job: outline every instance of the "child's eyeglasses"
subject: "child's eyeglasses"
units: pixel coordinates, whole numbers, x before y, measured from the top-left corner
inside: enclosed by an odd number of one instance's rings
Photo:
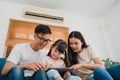
[[[38,36],[38,34],[36,34],[40,41],[42,43],[46,42],[47,44],[51,42],[51,40],[50,39],[46,39]]]

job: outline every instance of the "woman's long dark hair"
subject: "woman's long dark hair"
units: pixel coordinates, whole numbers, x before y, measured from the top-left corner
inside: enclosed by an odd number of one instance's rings
[[[63,54],[64,54],[64,58],[63,59],[67,67],[68,65],[68,60],[66,51],[67,45],[65,41],[61,39],[59,39],[52,44],[50,49],[48,53],[48,56],[50,56],[51,52],[54,47],[56,47],[57,50]]]
[[[69,64],[70,62],[69,66],[74,65],[72,64],[77,64],[78,62],[77,57],[77,53],[72,50],[70,46],[70,39],[73,38],[77,38],[78,39],[83,43],[82,48],[87,48],[88,46],[82,34],[78,31],[73,31],[69,34],[68,41],[68,54]]]

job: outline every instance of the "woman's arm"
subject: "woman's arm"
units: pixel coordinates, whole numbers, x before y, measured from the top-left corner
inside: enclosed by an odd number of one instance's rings
[[[94,60],[93,58],[94,64],[81,64],[81,68],[82,67],[89,69],[94,69],[98,67],[105,68],[103,63],[101,59],[99,58],[95,58]]]
[[[75,69],[81,68],[82,67],[87,69],[91,69],[92,70],[98,67],[105,68],[103,62],[102,64],[102,60],[99,58],[95,58],[94,60],[93,58],[94,64],[76,64],[72,66],[71,67]]]

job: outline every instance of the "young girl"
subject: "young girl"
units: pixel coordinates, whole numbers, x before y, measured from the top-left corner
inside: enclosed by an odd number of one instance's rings
[[[41,64],[42,62],[45,66],[45,70],[46,70],[49,70],[47,72],[47,73],[49,80],[64,80],[61,76],[57,70],[53,69],[50,69],[50,70],[47,69],[52,68],[64,68],[68,65],[67,61],[66,52],[67,45],[66,42],[61,39],[59,39],[54,43],[53,43],[49,51],[47,56],[42,59]],[[66,72],[64,75],[65,80],[82,80],[77,76],[73,76],[69,73],[71,72]]]

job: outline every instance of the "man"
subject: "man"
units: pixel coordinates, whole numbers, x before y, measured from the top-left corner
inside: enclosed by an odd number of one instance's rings
[[[51,41],[50,38],[52,32],[51,32],[50,28],[46,25],[37,25],[34,32],[34,41],[30,43],[17,44],[15,45],[7,59],[7,61],[2,71],[2,75],[6,77],[7,79],[8,80],[47,80],[46,74],[45,71],[44,71],[40,69],[44,69],[44,67],[39,61],[41,60],[37,60],[43,58],[43,56],[47,54],[47,52],[42,49]]]

